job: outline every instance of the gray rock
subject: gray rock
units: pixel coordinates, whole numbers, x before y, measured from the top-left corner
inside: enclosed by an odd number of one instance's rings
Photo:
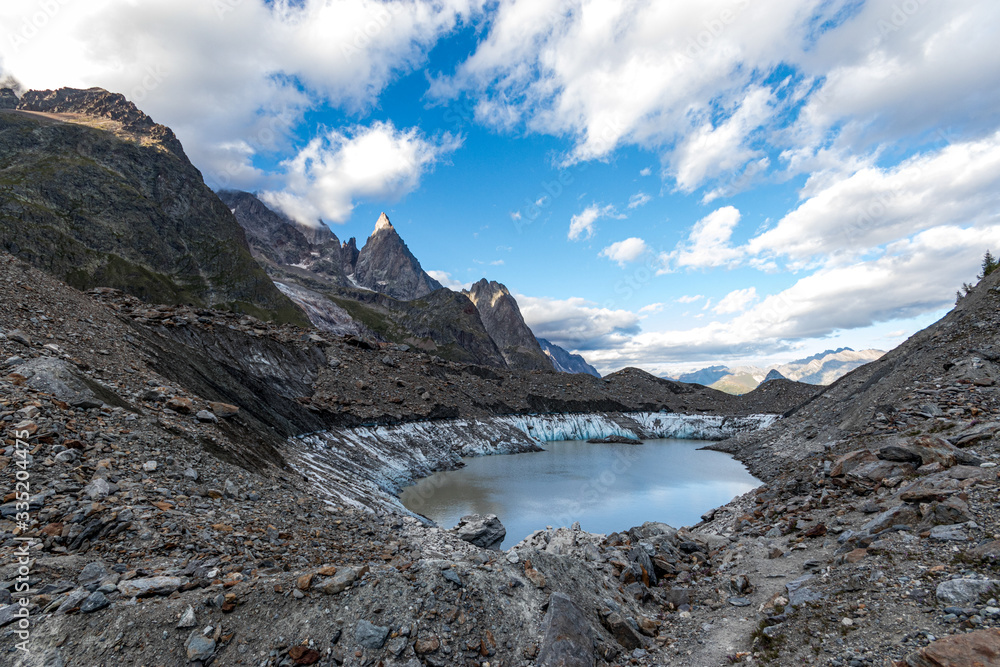
[[[408,644],[407,638],[401,636],[393,639],[388,642],[387,649],[392,655],[397,656],[401,655],[406,648]]]
[[[19,604],[10,604],[0,608],[0,629],[14,621],[18,616],[14,614],[21,613],[22,606]]]
[[[81,613],[90,613],[107,607],[110,603],[106,596],[99,590],[92,592],[81,604],[80,609]]]
[[[351,587],[358,577],[356,569],[350,568],[342,568],[332,577],[319,584],[316,588],[325,594],[337,594]]]
[[[199,478],[199,473],[192,468],[188,468],[183,472],[183,476],[187,479],[194,481],[197,481]]]
[[[148,578],[138,579],[123,581],[118,584],[118,589],[121,594],[126,597],[143,597],[155,595],[169,595],[178,589],[183,583],[180,577],[157,576]]]
[[[193,661],[197,660],[204,661],[209,659],[213,654],[217,645],[213,639],[206,637],[196,630],[189,637],[185,643],[186,654],[189,661]]]
[[[84,493],[92,500],[100,500],[106,497],[111,493],[110,484],[104,478],[98,478],[94,480],[84,488]]]
[[[239,495],[239,490],[236,484],[229,479],[225,479],[223,491],[225,496],[229,498],[237,498]]]
[[[199,422],[206,423],[218,423],[218,417],[213,413],[207,410],[201,410],[196,413],[196,418]]]
[[[87,564],[83,569],[77,579],[78,583],[82,586],[92,583],[101,581],[108,576],[108,572],[103,563],[95,561]]]
[[[859,532],[871,534],[875,534],[880,532],[895,525],[914,525],[920,520],[920,516],[916,510],[911,506],[906,504],[902,504],[880,513],[876,515],[861,527]]]
[[[965,578],[947,580],[939,584],[936,590],[936,595],[939,601],[945,604],[960,606],[977,604],[981,596],[990,595],[1000,589],[1000,581]]]
[[[385,643],[389,633],[389,628],[384,626],[377,626],[365,620],[360,620],[355,627],[355,640],[362,647],[370,649],[380,649]]]
[[[63,600],[60,604],[58,610],[59,614],[64,614],[78,607],[85,600],[89,597],[90,592],[83,588],[79,588],[70,592]]]
[[[460,587],[463,586],[463,582],[457,572],[453,568],[449,568],[442,571],[442,574],[445,579]]]
[[[643,547],[635,547],[629,552],[628,557],[631,562],[639,566],[642,572],[648,579],[650,586],[656,586],[658,582],[651,559],[648,552]]]
[[[584,615],[568,596],[562,593],[553,593],[543,622],[544,632],[537,664],[543,667],[594,667],[595,657],[593,648],[594,638],[592,628]]]
[[[954,525],[944,525],[932,527],[930,531],[930,539],[942,541],[954,541],[958,542],[965,541],[969,539],[962,524],[956,524]]]
[[[176,627],[181,629],[195,627],[197,624],[195,613],[193,607],[189,605],[182,614],[180,619],[178,622]]]
[[[457,525],[453,530],[460,539],[486,549],[498,550],[506,535],[506,530],[496,515],[492,514],[483,515],[475,514],[462,517]]]
[[[26,383],[29,387],[48,393],[73,406],[87,409],[100,407],[106,403],[121,407],[128,407],[127,403],[109,388],[82,374],[77,368],[67,361],[50,357],[40,357],[21,364],[18,368],[18,372],[27,378]]]
[[[626,619],[619,613],[613,612],[602,620],[606,628],[621,646],[630,651],[643,646],[642,638],[637,629]]]
[[[25,332],[19,329],[15,329],[7,334],[7,338],[13,341],[29,347],[32,347],[32,341],[29,335]]]
[[[789,603],[792,607],[797,607],[809,602],[823,599],[823,595],[805,586],[807,582],[813,579],[813,575],[807,575],[786,584],[786,587]]]

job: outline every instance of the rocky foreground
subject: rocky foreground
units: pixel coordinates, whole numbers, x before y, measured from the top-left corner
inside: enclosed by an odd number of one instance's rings
[[[741,399],[628,371],[606,378],[498,371],[444,362],[398,346],[382,347],[207,310],[151,307],[113,292],[78,293],[7,257],[0,259],[0,406],[4,443],[0,467],[9,481],[0,516],[0,647],[5,665],[725,665],[730,664],[941,665],[997,664],[1000,618],[997,386],[993,336],[998,327],[996,281],[982,285],[947,318],[875,364],[855,372],[821,394],[778,380]],[[652,523],[604,536],[565,528],[537,533],[506,552],[490,551],[497,527],[486,518],[456,531],[437,528],[390,509],[332,501],[285,460],[289,437],[313,431],[412,421],[536,412],[666,411],[711,414],[789,413],[771,429],[717,444],[746,461],[766,484],[683,529]],[[19,470],[29,475],[28,518],[18,518],[15,478]],[[30,615],[27,639],[19,635],[22,597]],[[32,537],[25,573],[18,562],[23,537]]]

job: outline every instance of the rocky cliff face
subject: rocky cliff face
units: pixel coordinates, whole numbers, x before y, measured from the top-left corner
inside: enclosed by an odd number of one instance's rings
[[[581,355],[573,354],[561,347],[543,338],[537,338],[542,350],[549,358],[556,371],[564,373],[585,373],[597,377],[601,377],[600,373],[584,359]]]
[[[85,91],[63,90],[25,93],[17,110],[0,111],[0,247],[81,289],[99,286],[117,287],[151,302],[227,307],[270,319],[306,323],[303,313],[281,293],[251,256],[244,233],[228,209],[204,183],[198,170],[188,161],[172,132],[158,125],[120,96],[95,89]]]
[[[424,272],[420,264],[391,224],[387,216],[383,213],[378,220],[374,231],[361,250],[353,267],[353,279],[358,286],[385,294],[397,299],[406,301],[418,298],[442,288],[442,285]]]
[[[291,272],[310,279],[341,286],[348,284],[344,271],[342,247],[338,238],[325,224],[315,228],[306,227],[269,208],[254,195],[246,192],[222,191],[217,194],[230,209],[246,233],[252,253],[273,273]]]
[[[454,362],[469,363],[496,368],[506,368],[507,364],[499,349],[484,326],[477,309],[465,295],[446,289],[435,290],[421,298],[404,301],[373,291],[348,288],[327,290],[328,298],[381,340],[415,348]]]
[[[482,279],[471,286],[470,290],[464,292],[475,305],[478,310],[486,329],[496,343],[509,367],[528,370],[553,370],[553,364],[543,351],[538,341],[524,321],[516,301],[505,286],[497,282]]]

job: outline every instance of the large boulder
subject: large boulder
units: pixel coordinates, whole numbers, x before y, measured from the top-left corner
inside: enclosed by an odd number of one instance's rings
[[[506,535],[506,530],[496,515],[492,514],[482,515],[475,514],[463,516],[453,530],[460,539],[486,549],[498,550]]]
[[[962,578],[942,582],[936,589],[936,595],[939,601],[946,605],[958,606],[973,605],[979,602],[980,598],[987,595],[993,595],[1000,587],[1000,582],[994,580]]]
[[[26,383],[29,387],[52,395],[57,399],[67,403],[74,407],[89,408],[98,408],[106,403],[121,407],[130,407],[124,400],[107,387],[84,375],[73,365],[65,360],[48,357],[40,357],[20,364],[15,368],[16,372],[26,378]]]
[[[593,644],[594,638],[590,624],[580,610],[566,594],[556,592],[552,594],[544,621],[544,635],[537,663],[542,667],[593,667],[595,663]]]
[[[907,667],[1000,667],[1000,629],[992,628],[985,630],[980,630],[966,634],[954,635],[936,640],[929,645],[909,655],[901,665]]]

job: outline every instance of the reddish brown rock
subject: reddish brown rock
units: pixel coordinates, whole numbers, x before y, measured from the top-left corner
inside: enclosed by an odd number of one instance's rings
[[[240,408],[236,406],[219,402],[213,402],[209,404],[211,412],[215,414],[217,417],[225,419],[231,418],[235,416],[239,413]]]
[[[907,667],[1000,667],[1000,629],[993,628],[960,635],[955,635],[939,639],[926,647],[908,656],[903,664]]]
[[[170,398],[166,403],[166,407],[176,412],[183,414],[189,414],[193,412],[194,408],[193,402],[189,398],[183,397]]]
[[[320,660],[321,654],[317,651],[301,645],[297,645],[290,648],[288,653],[296,665],[310,665],[314,664]]]

